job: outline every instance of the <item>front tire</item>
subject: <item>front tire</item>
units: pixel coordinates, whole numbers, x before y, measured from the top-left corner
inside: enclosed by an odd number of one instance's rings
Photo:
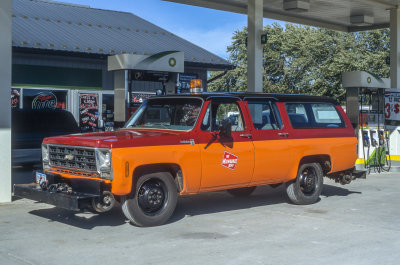
[[[311,163],[307,164],[302,164],[299,168],[297,176],[295,180],[286,183],[286,192],[291,202],[295,204],[302,205],[312,204],[318,201],[320,195],[322,191],[323,185],[323,172],[320,164],[316,163]]]
[[[177,188],[172,176],[169,172],[160,172],[158,173],[146,174],[139,178],[136,184],[136,189],[132,198],[128,198],[126,197],[122,198],[122,210],[128,220],[133,224],[137,226],[155,226],[165,224],[172,215],[176,207],[177,201]]]

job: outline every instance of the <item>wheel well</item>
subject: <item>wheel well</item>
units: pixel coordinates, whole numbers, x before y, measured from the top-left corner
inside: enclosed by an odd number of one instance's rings
[[[136,189],[136,183],[139,178],[144,175],[147,174],[155,173],[160,172],[168,172],[172,175],[177,186],[177,190],[180,191],[180,186],[178,176],[178,172],[182,170],[181,169],[179,165],[170,163],[166,164],[153,164],[143,165],[136,168],[135,169],[133,173],[131,195],[134,195],[133,194]],[[180,174],[181,178],[182,174]]]
[[[303,157],[300,161],[299,166],[306,163],[319,163],[321,167],[324,174],[324,175],[328,173],[331,169],[331,160],[329,155],[311,155],[313,156],[309,156]]]

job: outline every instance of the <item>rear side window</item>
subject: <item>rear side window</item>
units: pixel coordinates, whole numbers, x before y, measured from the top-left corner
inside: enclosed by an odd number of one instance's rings
[[[293,128],[341,128],[345,127],[344,121],[338,112],[333,104],[327,103],[286,103],[286,109],[291,123]]]
[[[277,108],[275,104],[271,102],[265,101],[267,102],[248,102],[250,112],[254,127],[258,130],[267,130],[282,129],[282,124],[281,119]]]
[[[311,104],[311,108],[315,119],[316,124],[320,127],[344,127],[344,125],[340,116],[335,107],[331,104]]]
[[[312,127],[307,113],[305,104],[299,103],[287,103],[286,105],[286,109],[291,123],[293,128],[308,128]]]

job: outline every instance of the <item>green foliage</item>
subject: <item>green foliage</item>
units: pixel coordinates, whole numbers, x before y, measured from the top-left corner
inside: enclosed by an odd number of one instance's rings
[[[288,24],[284,28],[278,24],[265,26],[264,32],[268,37],[268,42],[264,45],[263,56],[263,66],[264,72],[263,91],[273,93],[288,93],[322,95],[332,97],[341,102],[345,100],[345,91],[341,85],[341,73],[349,71],[367,71],[379,77],[389,77],[389,67],[386,63],[386,59],[389,55],[389,43],[390,35],[388,29],[368,31],[357,33],[347,33],[311,27]],[[221,78],[214,81],[208,85],[209,91],[247,91],[247,52],[246,43],[247,29],[244,28],[233,33],[232,43],[227,49],[230,55],[229,60],[236,68],[229,71]],[[210,78],[219,74],[221,72],[213,72]]]

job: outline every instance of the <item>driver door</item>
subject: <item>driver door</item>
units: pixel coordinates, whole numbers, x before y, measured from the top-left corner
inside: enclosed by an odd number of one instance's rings
[[[223,99],[219,98],[211,101],[208,106],[201,125],[201,130],[198,135],[200,142],[202,171],[201,188],[202,191],[217,189],[224,187],[244,186],[250,182],[253,174],[254,164],[254,148],[251,137],[251,133],[245,121],[241,106],[241,102],[236,99]],[[231,123],[231,135],[221,135],[219,131],[219,126],[227,121]]]

